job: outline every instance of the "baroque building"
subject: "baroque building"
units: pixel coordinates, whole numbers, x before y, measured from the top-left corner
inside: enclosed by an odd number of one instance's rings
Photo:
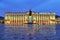
[[[19,24],[30,23],[43,24],[50,24],[55,23],[55,13],[49,12],[51,13],[45,12],[38,13],[36,12],[32,12],[31,10],[27,12],[6,12],[5,15],[5,24]]]

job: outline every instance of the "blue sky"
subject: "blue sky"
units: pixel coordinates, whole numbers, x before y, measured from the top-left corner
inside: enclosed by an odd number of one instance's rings
[[[39,12],[54,12],[58,15],[60,15],[60,0],[0,0],[0,16],[4,16],[5,12],[25,12],[30,10],[31,8],[32,11]]]

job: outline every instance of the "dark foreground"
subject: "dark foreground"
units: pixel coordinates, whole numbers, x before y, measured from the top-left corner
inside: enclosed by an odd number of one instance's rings
[[[9,24],[11,25],[5,24],[0,24],[0,40],[60,40],[60,24],[57,24],[45,25],[31,24],[25,24],[17,25],[13,25]]]

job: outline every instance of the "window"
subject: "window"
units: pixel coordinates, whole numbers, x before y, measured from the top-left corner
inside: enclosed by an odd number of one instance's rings
[[[5,16],[5,19],[7,19],[7,16]]]

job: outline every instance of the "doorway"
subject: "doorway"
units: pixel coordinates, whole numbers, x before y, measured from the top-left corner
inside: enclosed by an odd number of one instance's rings
[[[28,19],[28,23],[33,23],[33,16],[29,16]]]

